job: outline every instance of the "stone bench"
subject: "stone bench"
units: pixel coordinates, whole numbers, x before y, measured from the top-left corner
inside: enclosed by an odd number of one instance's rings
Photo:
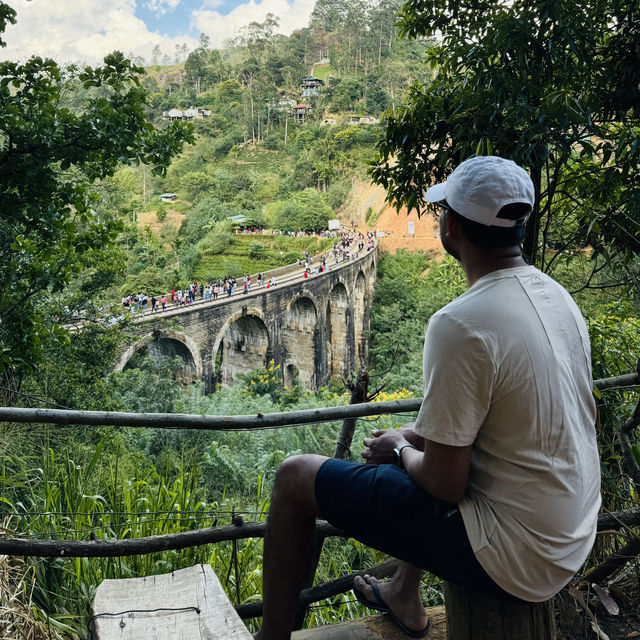
[[[172,573],[140,578],[103,580],[96,591],[92,608],[92,617],[89,623],[89,640],[201,640],[252,640],[251,635],[231,604],[217,577],[209,565],[196,565]]]

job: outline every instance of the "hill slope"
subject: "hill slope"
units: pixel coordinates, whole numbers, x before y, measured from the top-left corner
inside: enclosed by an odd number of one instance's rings
[[[406,206],[398,212],[385,201],[386,191],[381,187],[364,181],[354,180],[352,194],[348,202],[344,206],[341,218],[345,225],[351,225],[355,222],[358,229],[363,232],[372,230],[381,231],[385,234],[379,241],[380,248],[393,254],[399,249],[406,249],[412,251],[421,250],[428,251],[439,257],[444,254],[440,241],[436,234],[438,227],[434,217],[426,212],[420,219],[414,211],[408,216]],[[367,224],[366,217],[367,211],[371,208],[374,213],[375,220]],[[414,235],[410,236],[408,232],[408,222],[414,222]]]

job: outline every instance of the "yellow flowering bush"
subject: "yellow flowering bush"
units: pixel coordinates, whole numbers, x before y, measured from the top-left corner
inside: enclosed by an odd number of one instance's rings
[[[272,358],[266,367],[261,367],[252,372],[244,377],[244,391],[255,396],[270,395],[274,402],[278,402],[282,395],[284,387],[283,380],[280,371],[280,365],[276,365]]]

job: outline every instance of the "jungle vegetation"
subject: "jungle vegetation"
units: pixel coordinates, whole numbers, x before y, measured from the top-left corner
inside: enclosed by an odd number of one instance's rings
[[[225,49],[213,50],[204,34],[197,49],[175,65],[157,50],[149,67],[115,52],[96,68],[63,68],[50,59],[0,63],[0,209],[4,224],[0,229],[0,391],[5,405],[228,415],[347,404],[344,382],[335,380],[315,394],[286,386],[273,363],[210,395],[176,375],[177,362],[145,359],[121,373],[110,373],[118,347],[132,336],[127,322],[108,323],[121,296],[132,292],[158,293],[189,282],[259,271],[321,248],[314,238],[236,235],[230,217],[242,214],[249,226],[308,232],[324,228],[328,217],[342,216],[355,178],[371,177],[388,188],[392,201],[422,210],[421,194],[431,176],[443,177],[458,161],[476,152],[510,156],[531,170],[539,196],[525,246],[529,259],[573,291],[590,327],[595,379],[634,371],[640,351],[638,311],[638,121],[637,6],[621,0],[577,6],[571,1],[432,3],[382,1],[370,5],[318,0],[309,26],[287,37],[275,34],[277,16],[250,25]],[[183,433],[146,429],[27,427],[5,424],[0,442],[0,513],[5,530],[40,539],[139,537],[230,523],[233,514],[263,520],[275,469],[284,457],[301,452],[332,454],[339,424],[251,433]],[[2,559],[0,592],[17,596],[1,624],[22,624],[37,637],[84,637],[94,590],[103,578],[148,575],[209,561],[236,603],[260,599],[261,542],[246,541],[121,559]],[[429,316],[465,289],[463,274],[454,260],[401,251],[381,257],[371,321],[370,347],[372,387],[383,387],[379,400],[421,395],[421,343]],[[622,467],[617,431],[638,400],[630,391],[613,390],[598,397],[604,504],[611,510],[638,506],[638,487]],[[379,562],[379,554],[356,544],[334,540],[320,563],[319,581]],[[303,124],[275,107],[281,91],[296,93],[315,62],[314,74],[327,82]],[[363,609],[344,595],[309,611],[308,625],[362,615]],[[209,109],[211,116],[189,123],[163,121],[162,111],[193,106]],[[394,426],[412,416],[359,421],[354,443],[375,426]],[[83,331],[68,333],[63,327],[74,309],[89,319]],[[351,126],[351,114],[380,116],[381,125]],[[8,4],[0,1],[0,35],[16,16]],[[614,537],[599,542],[591,564],[622,540]],[[425,598],[434,604],[442,598],[436,581],[425,582]],[[175,192],[177,202],[163,204],[160,195]],[[329,113],[336,124],[320,125]]]

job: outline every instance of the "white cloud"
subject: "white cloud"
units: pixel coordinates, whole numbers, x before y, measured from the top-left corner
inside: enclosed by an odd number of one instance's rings
[[[162,16],[171,11],[177,8],[180,4],[181,0],[148,0],[145,4],[146,7],[152,11],[158,16]]]
[[[221,48],[229,38],[235,37],[240,29],[252,21],[263,22],[269,12],[280,17],[278,32],[288,35],[295,30],[308,24],[315,0],[249,0],[237,6],[227,15],[220,14],[217,10],[225,0],[12,0],[11,5],[17,12],[17,24],[7,26],[4,36],[8,46],[0,51],[0,59],[24,60],[33,55],[53,58],[60,63],[74,62],[94,64],[100,63],[105,55],[116,49],[126,54],[132,53],[142,56],[149,65],[156,45],[173,60],[176,45],[186,43],[190,51],[198,46],[197,38],[190,35],[171,36],[150,30],[144,22],[135,15],[136,3],[142,3],[160,16],[179,8],[186,13],[188,5],[201,7],[191,12],[192,34],[203,32],[210,37],[212,47]]]
[[[190,50],[198,46],[198,40],[189,36],[170,37],[156,32],[150,32],[144,22],[135,16],[135,0],[68,0],[13,0],[12,5],[17,12],[17,24],[8,26],[5,32],[6,48],[0,51],[0,59],[24,60],[32,55],[53,58],[60,63],[73,62],[99,63],[106,54],[117,49],[126,54],[132,52],[143,57],[150,64],[152,48],[158,44],[162,51],[172,57],[177,44],[186,43]],[[180,0],[153,0],[159,5],[171,6]]]
[[[217,48],[222,47],[227,39],[235,37],[240,29],[252,21],[261,22],[265,20],[267,13],[272,13],[280,18],[279,33],[289,35],[297,29],[307,26],[316,0],[294,0],[290,3],[286,0],[264,0],[258,3],[253,0],[249,2],[239,5],[227,15],[222,15],[216,11],[205,8],[193,12],[193,19],[194,25],[198,31],[203,32],[211,38],[211,46]],[[210,6],[214,8],[219,5],[218,0],[205,0],[204,6]]]

